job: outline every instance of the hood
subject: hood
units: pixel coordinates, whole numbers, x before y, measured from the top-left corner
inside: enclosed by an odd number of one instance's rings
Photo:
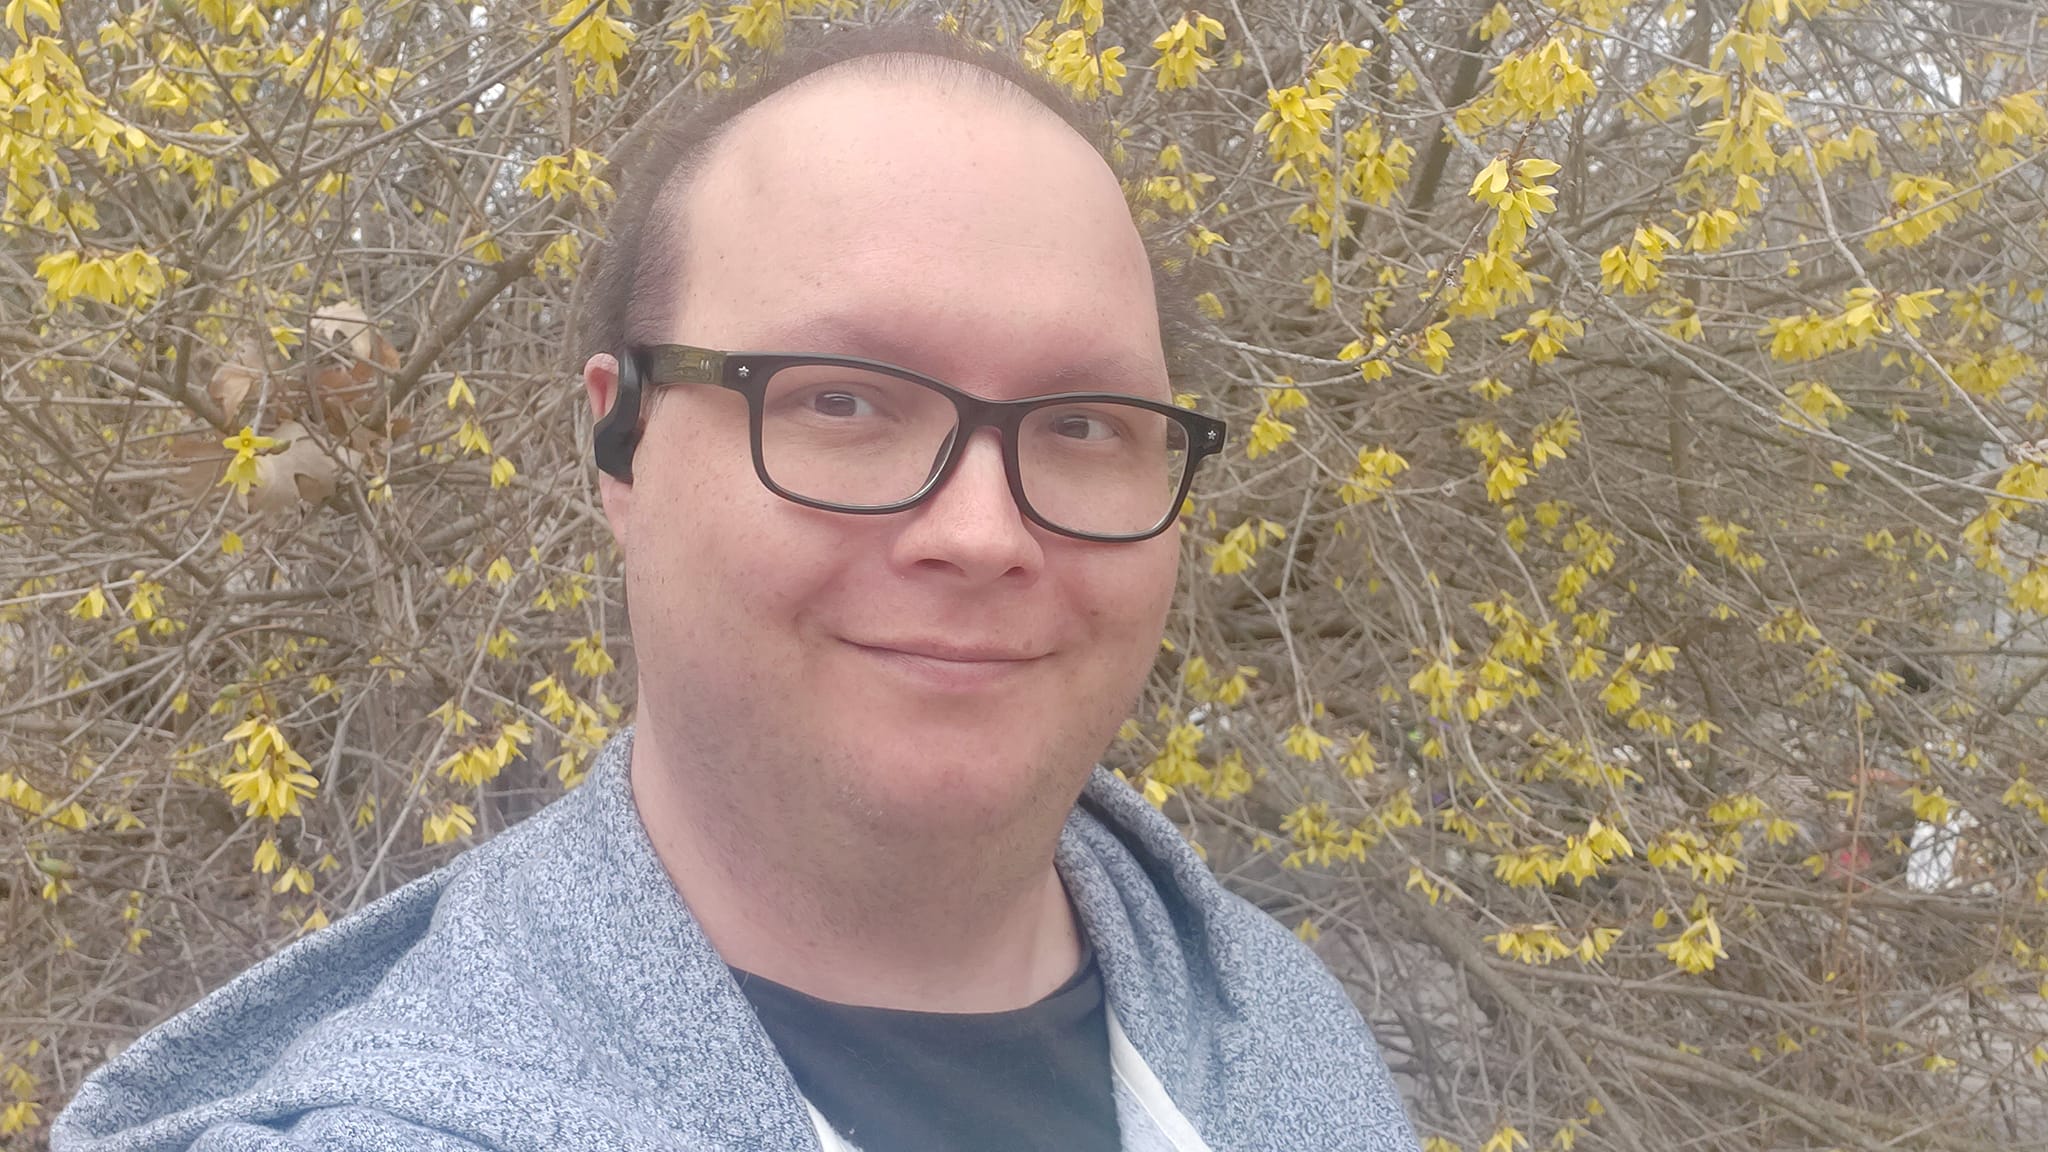
[[[744,996],[669,881],[638,818],[628,781],[631,729],[608,742],[582,785],[525,822],[264,961],[147,1034],[87,1080],[50,1129],[52,1152],[302,1148],[697,1150],[817,1148],[807,1107]],[[1289,930],[1221,887],[1171,823],[1116,777],[1098,767],[1064,828],[1055,857],[1126,1035],[1212,1149],[1415,1149],[1415,1141],[1369,1030],[1335,980]]]

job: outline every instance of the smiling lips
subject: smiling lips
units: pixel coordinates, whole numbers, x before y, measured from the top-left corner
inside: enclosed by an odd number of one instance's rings
[[[929,687],[948,691],[966,691],[997,685],[1029,667],[1045,654],[1010,647],[961,645],[947,642],[902,642],[885,645],[868,645],[848,641],[851,646],[889,667]]]

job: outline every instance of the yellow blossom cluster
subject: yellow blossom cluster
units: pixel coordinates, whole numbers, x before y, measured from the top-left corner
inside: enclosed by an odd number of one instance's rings
[[[311,765],[293,749],[277,725],[265,717],[252,717],[226,734],[224,741],[234,745],[233,756],[237,769],[222,776],[220,783],[228,792],[231,802],[245,807],[248,816],[275,820],[301,815],[301,799],[311,795],[319,783],[310,773]]]

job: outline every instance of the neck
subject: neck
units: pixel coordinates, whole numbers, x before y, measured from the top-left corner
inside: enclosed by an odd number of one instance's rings
[[[734,967],[828,1001],[931,1012],[994,1012],[1026,1007],[1071,978],[1081,956],[1078,927],[1051,858],[1065,814],[999,835],[881,837],[862,827],[845,806],[762,814],[758,787],[731,797],[715,785],[721,774],[694,771],[644,722],[636,730],[630,771],[634,802],[664,869],[722,959]]]

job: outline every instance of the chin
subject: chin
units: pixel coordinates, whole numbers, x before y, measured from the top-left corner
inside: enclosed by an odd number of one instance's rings
[[[1062,819],[1088,768],[1047,767],[1045,753],[1023,757],[990,754],[1002,742],[986,738],[967,740],[956,737],[949,739],[881,742],[844,764],[841,790],[853,806],[883,831],[985,835],[1019,824],[1052,820],[1055,811]]]

